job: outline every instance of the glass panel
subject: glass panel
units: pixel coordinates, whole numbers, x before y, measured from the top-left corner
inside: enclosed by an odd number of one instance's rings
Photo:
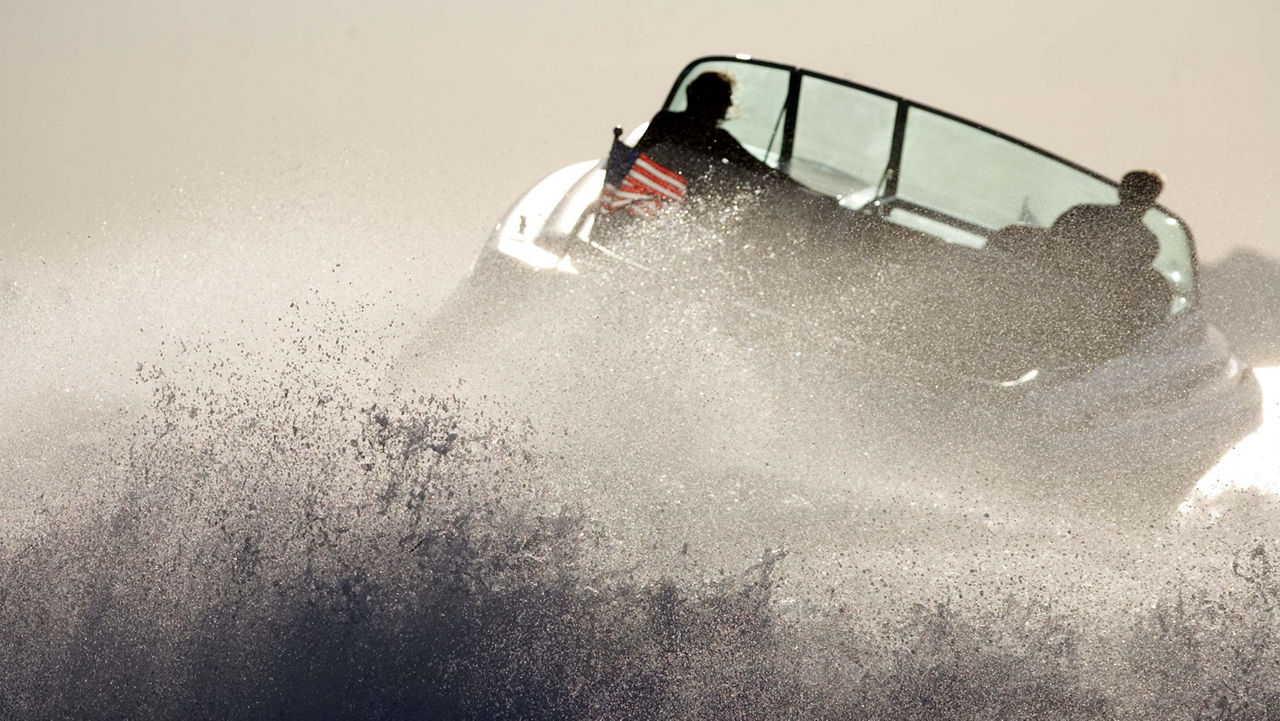
[[[897,101],[818,78],[805,76],[802,81],[790,173],[798,181],[818,191],[840,198],[847,207],[860,207],[873,198],[889,161]]]
[[[909,112],[897,193],[903,199],[993,230],[1017,223],[1047,228],[1064,211],[1079,203],[1115,203],[1119,199],[1113,186],[1056,160],[980,129],[912,106]]]
[[[722,72],[734,79],[733,105],[721,127],[730,132],[748,152],[776,168],[781,148],[785,106],[790,76],[787,70],[733,61],[709,61],[696,66],[683,78],[667,110],[681,112],[688,106],[684,88],[701,74],[711,71]]]
[[[1157,208],[1151,208],[1143,218],[1144,224],[1159,238],[1160,250],[1152,266],[1163,275],[1169,283],[1172,293],[1171,313],[1175,315],[1196,305],[1194,267],[1192,262],[1190,238],[1185,228],[1178,219]]]
[[[1113,205],[1120,201],[1115,186],[1046,155],[967,124],[913,106],[909,112],[897,191],[898,198],[993,231],[1012,226],[1050,227],[1061,214],[1077,204]],[[1158,208],[1151,208],[1142,221],[1159,238],[1160,252],[1152,266],[1164,276],[1173,294],[1170,312],[1175,314],[1195,305],[1195,285],[1189,236],[1179,221]],[[952,233],[916,227],[938,238],[971,246],[977,236],[957,240]]]

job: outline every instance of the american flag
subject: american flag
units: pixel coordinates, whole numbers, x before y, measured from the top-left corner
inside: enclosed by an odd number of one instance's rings
[[[625,208],[629,213],[637,215],[654,215],[668,202],[679,202],[686,196],[687,182],[683,176],[660,165],[644,154],[626,145],[615,137],[606,167],[606,175],[601,207],[605,214]]]

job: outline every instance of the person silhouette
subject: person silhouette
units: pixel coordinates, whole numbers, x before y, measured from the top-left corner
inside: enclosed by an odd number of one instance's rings
[[[780,179],[780,173],[748,152],[728,131],[720,127],[733,103],[734,80],[725,73],[710,71],[698,75],[685,89],[687,108],[683,111],[663,110],[656,114],[635,148],[663,165],[679,172],[689,180],[691,189],[706,188],[710,179],[727,166],[734,171],[745,171],[770,179]]]
[[[1059,269],[1092,285],[1115,304],[1130,334],[1154,327],[1167,316],[1171,298],[1169,286],[1162,275],[1151,266],[1160,251],[1159,239],[1142,221],[1164,187],[1159,175],[1150,171],[1135,170],[1125,174],[1119,186],[1119,203],[1114,205],[1096,204],[1081,204],[1068,209],[1053,224],[1050,231],[1054,239],[1051,260]]]

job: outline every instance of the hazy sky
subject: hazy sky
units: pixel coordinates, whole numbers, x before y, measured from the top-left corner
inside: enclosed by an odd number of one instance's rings
[[[1044,4],[1015,0],[850,2],[645,0],[641,2],[395,2],[111,0],[97,2],[0,0],[0,408],[11,393],[48,401],[55,391],[98,388],[129,375],[165,338],[189,338],[277,314],[315,289],[342,304],[367,301],[388,319],[403,319],[402,305],[424,307],[464,271],[485,233],[522,191],[554,168],[604,153],[616,122],[629,128],[651,117],[679,69],[698,55],[741,52],[802,65],[892,91],[986,123],[1117,177],[1130,167],[1156,167],[1169,179],[1165,202],[1189,221],[1208,260],[1245,245],[1280,257],[1280,240],[1272,222],[1280,189],[1280,3],[1089,0]]]
[[[985,122],[1115,176],[1132,167],[1155,167],[1168,176],[1166,202],[1189,221],[1209,258],[1236,244],[1280,248],[1267,220],[1279,187],[1280,3],[1264,0],[1223,3],[1091,0],[1043,5],[1015,1],[851,3],[700,2],[651,0],[638,4],[565,2],[477,3],[191,2],[164,0],[47,3],[4,0],[0,7],[0,199],[6,248],[40,246],[46,253],[84,245],[101,222],[135,224],[170,214],[177,192],[198,194],[201,211],[240,213],[246,200],[306,196],[339,212],[396,227],[396,244],[430,232],[432,251],[447,252],[483,230],[524,187],[558,166],[603,152],[612,124],[634,125],[652,114],[676,71],[697,54],[739,52],[809,66],[893,91]]]
[[[1189,222],[1208,261],[1247,246],[1280,259],[1280,237],[1272,222],[1280,192],[1280,0],[1071,0],[1046,4],[1017,0],[572,1],[416,0],[0,0],[0,513],[26,514],[36,494],[69,486],[75,511],[141,470],[199,479],[201,498],[238,498],[262,476],[282,499],[317,457],[328,467],[344,450],[321,445],[295,473],[286,433],[264,428],[302,408],[291,388],[326,397],[324,384],[388,337],[418,332],[416,319],[460,277],[489,229],[521,192],[550,171],[606,152],[615,123],[631,128],[653,115],[677,72],[695,56],[741,52],[842,76],[966,116],[1114,176],[1136,167],[1161,169],[1169,182],[1163,201]],[[585,442],[567,462],[536,446],[550,464],[530,478],[556,495],[594,484],[584,515],[598,540],[644,538],[649,520],[690,499],[653,529],[689,527],[714,553],[796,545],[786,574],[825,588],[869,588],[897,609],[912,588],[950,605],[949,589],[995,590],[1051,620],[1046,644],[1098,617],[1128,627],[1131,611],[1187,581],[1188,555],[1217,553],[1217,543],[1155,544],[1146,532],[1073,536],[1058,518],[992,502],[993,519],[973,499],[1001,498],[1002,487],[958,488],[990,480],[978,455],[961,455],[958,482],[908,462],[891,489],[875,488],[881,463],[838,433],[869,424],[859,415],[811,437],[786,425],[791,402],[752,408],[734,357],[707,343],[710,370],[683,363],[692,382],[599,426],[615,448]],[[133,382],[147,364],[175,372],[177,388],[190,394],[197,433],[150,447],[143,432],[114,469],[100,463],[131,436],[104,438],[120,397],[165,387]],[[213,527],[202,517],[155,541],[111,537],[89,546],[121,569],[71,566],[70,576],[131,584],[128,571],[174,557],[169,546],[197,549],[178,559],[222,557],[198,543]],[[273,391],[241,408],[205,389],[244,380],[224,363],[259,377],[244,392]],[[1037,601],[1038,583],[1082,562],[1086,570],[1063,578],[1103,578]],[[217,590],[218,574],[207,565],[177,567],[188,587]],[[1232,481],[1275,473],[1260,452],[1228,470]],[[594,406],[574,394],[614,375],[590,373],[548,404]],[[273,338],[296,302],[319,322]],[[262,439],[236,449],[240,419],[265,419]],[[1248,596],[1248,575],[1223,573],[1222,598]],[[334,323],[315,298],[373,317]],[[652,389],[635,387],[589,413],[618,409]],[[303,354],[312,326],[333,354]],[[661,555],[635,542],[626,558],[675,558]],[[1137,635],[1135,649],[1159,648],[1167,637]],[[265,568],[293,568],[267,544]],[[699,462],[671,476],[653,471],[691,458]],[[1005,628],[1003,645],[1041,636]],[[116,677],[79,664],[77,680]],[[242,338],[257,341],[277,356],[253,355]],[[352,535],[376,545],[381,524]],[[259,527],[233,512],[226,528]],[[1219,629],[1191,624],[1189,633],[1213,637]],[[679,561],[690,577],[712,567]],[[1205,684],[1223,675],[1204,662]],[[1061,537],[1042,550],[1026,540]],[[884,569],[877,592],[867,569]],[[1073,444],[1075,430],[1045,445]]]

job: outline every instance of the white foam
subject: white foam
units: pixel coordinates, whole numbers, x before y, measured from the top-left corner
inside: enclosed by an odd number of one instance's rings
[[[1214,504],[1230,491],[1247,491],[1280,496],[1280,367],[1254,368],[1263,392],[1263,421],[1257,430],[1237,443],[1221,460],[1202,477],[1180,509],[1183,514],[1202,512],[1214,516],[1222,512]]]

